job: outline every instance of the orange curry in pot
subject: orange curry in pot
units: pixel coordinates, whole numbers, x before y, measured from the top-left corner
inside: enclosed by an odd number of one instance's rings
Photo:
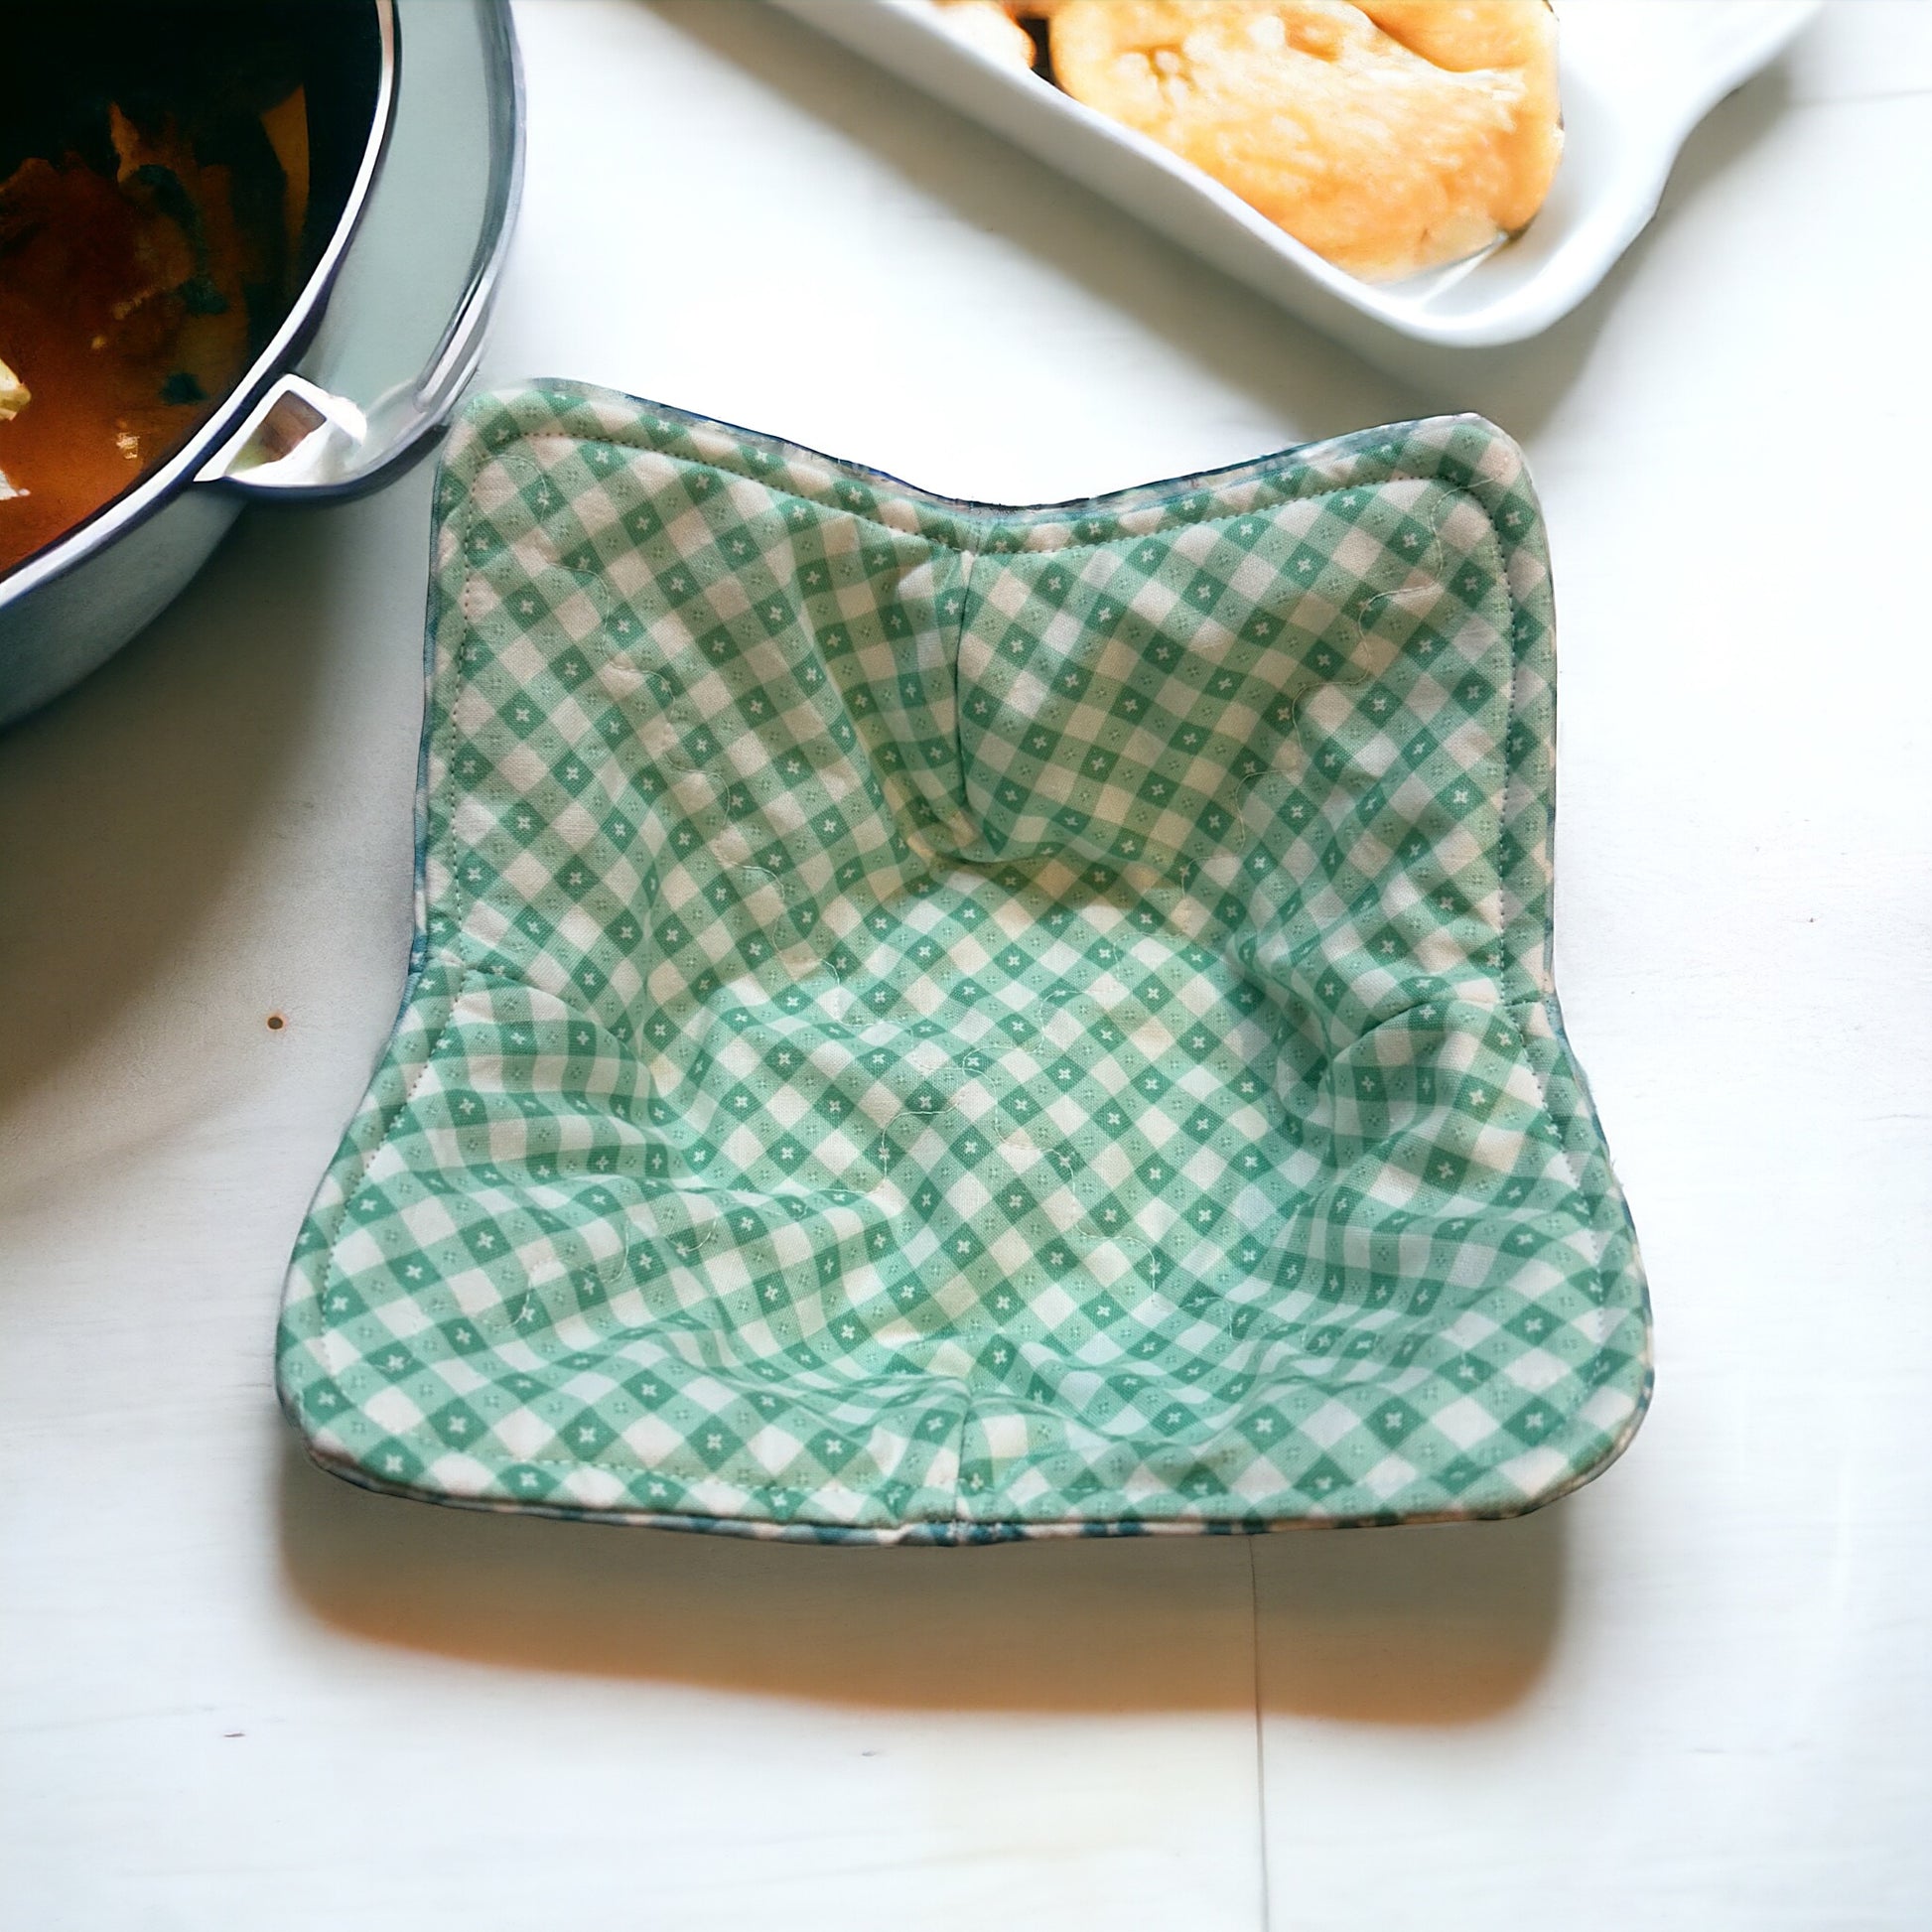
[[[296,291],[308,198],[309,147],[304,93],[254,49],[245,74],[207,73],[166,99],[136,83],[124,99],[85,94],[0,151],[0,573],[11,568],[90,516],[182,446],[224,398],[285,316]]]

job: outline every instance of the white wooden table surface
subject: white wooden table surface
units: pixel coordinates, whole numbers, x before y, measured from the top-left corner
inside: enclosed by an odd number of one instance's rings
[[[531,109],[527,197],[489,372],[587,377],[780,433],[961,495],[1028,501],[1125,485],[1434,408],[1477,406],[1527,444],[1553,528],[1563,639],[1559,981],[1642,1233],[1657,1311],[1659,1392],[1628,1457],[1579,1497],[1516,1524],[1435,1530],[879,1552],[769,1546],[466,1515],[370,1497],[309,1468],[273,1408],[269,1350],[285,1251],[391,1018],[404,967],[429,475],[349,508],[248,519],[180,604],[100,677],[0,743],[0,1917],[11,1932],[484,1932],[571,1927],[1459,1932],[1527,1924],[1580,1932],[1919,1932],[1932,1923],[1932,679],[1927,662],[1932,5],[1844,0],[1693,140],[1660,220],[1587,309],[1546,338],[1404,390],[987,136],[745,0],[535,0],[519,9]]]

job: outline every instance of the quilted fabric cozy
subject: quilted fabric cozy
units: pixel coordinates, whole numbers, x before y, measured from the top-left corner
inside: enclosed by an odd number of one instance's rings
[[[439,1500],[776,1536],[893,1541],[1449,1518],[1520,1512],[1586,1480],[1629,1440],[1648,1392],[1647,1307],[1631,1228],[1560,1019],[1550,975],[1553,636],[1542,526],[1515,447],[1470,417],[1408,424],[1082,503],[1020,511],[949,501],[797,448],[598,390],[548,382],[478,401],[454,437],[441,475],[421,796],[418,937],[399,1023],[298,1241],[279,1343],[282,1396],[322,1463],[361,1482]]]

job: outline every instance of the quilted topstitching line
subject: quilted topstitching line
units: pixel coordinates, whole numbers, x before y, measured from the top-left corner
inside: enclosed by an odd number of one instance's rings
[[[1159,513],[1165,521],[1158,528],[1121,530],[1106,538],[1007,550],[984,540],[1003,524],[1020,524],[1026,516],[1057,513],[989,505],[947,513],[954,524],[973,526],[977,555],[1017,561],[1036,557],[1063,557],[1096,553],[1122,542],[1142,542],[1169,526],[1214,528],[1298,504],[1368,491],[1393,483],[1440,483],[1446,490],[1479,501],[1466,486],[1444,482],[1440,475],[1393,471],[1371,483],[1340,483],[1303,493],[1287,486],[1287,474],[1271,467],[1282,459],[1258,459],[1253,483],[1281,484],[1279,500],[1226,512],[1189,511],[1186,499],[1199,490],[1179,491],[1121,512],[1119,516]],[[846,504],[719,459],[683,455],[649,441],[636,441],[608,432],[593,436],[564,431],[525,432],[522,440],[567,443],[575,447],[602,446],[660,458],[689,472],[722,471],[767,490],[771,495],[832,512],[900,541],[915,540],[960,556],[974,547],[924,526],[907,530]],[[1098,520],[1066,511],[1065,521]],[[1110,500],[1104,496],[1090,499],[1096,505]],[[901,498],[918,506],[916,497]]]

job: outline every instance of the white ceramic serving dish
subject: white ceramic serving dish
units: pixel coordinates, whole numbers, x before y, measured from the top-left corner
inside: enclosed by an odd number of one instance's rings
[[[1533,337],[1583,302],[1651,217],[1683,140],[1715,103],[1775,57],[1816,11],[1818,0],[1558,0],[1566,151],[1552,194],[1527,231],[1479,256],[1397,284],[1369,285],[1330,266],[1196,168],[1029,73],[1010,68],[953,38],[927,0],[772,0],[774,4],[1016,142],[1314,325],[1380,360],[1416,342],[1450,348],[1492,346]]]

